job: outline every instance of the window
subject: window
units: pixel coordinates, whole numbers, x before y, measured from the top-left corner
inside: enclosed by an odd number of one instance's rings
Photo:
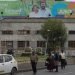
[[[37,29],[36,34],[40,34],[40,30],[38,30]]]
[[[24,30],[18,30],[18,34],[20,35],[24,35]]]
[[[68,47],[75,48],[75,41],[69,41],[68,43]]]
[[[9,30],[6,30],[2,31],[2,34],[6,35],[10,35],[13,34],[13,31]]]
[[[18,30],[18,35],[21,35],[30,34],[30,30]]]
[[[5,41],[1,41],[1,46],[4,46],[2,47],[6,46],[6,42]]]
[[[29,47],[30,46],[29,41],[18,41],[18,47]]]
[[[9,47],[13,47],[13,41],[6,41],[6,46]]]
[[[45,41],[37,41],[37,47],[45,47]]]
[[[1,41],[1,47],[4,51],[5,48],[5,51],[7,47],[7,50],[10,49],[14,48],[13,47],[13,41]]]
[[[69,31],[69,34],[75,34],[75,31]]]
[[[12,56],[9,56],[5,55],[4,58],[5,58],[5,62],[8,62],[12,60]]]
[[[25,47],[25,41],[18,41],[18,47]]]
[[[30,46],[29,41],[25,41],[26,47],[29,47]]]
[[[28,30],[25,32],[28,34],[30,34],[30,31]]]
[[[3,63],[3,56],[0,56],[0,63]]]

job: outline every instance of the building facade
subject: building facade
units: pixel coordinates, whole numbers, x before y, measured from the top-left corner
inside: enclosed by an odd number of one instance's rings
[[[0,53],[6,53],[9,48],[11,48],[15,51],[16,55],[17,53],[28,52],[25,50],[33,49],[37,50],[39,49],[43,52],[45,51],[46,45],[46,41],[39,33],[41,28],[41,24],[42,26],[43,24],[47,19],[37,19],[21,18],[7,18],[5,19],[1,19],[0,22]],[[68,36],[67,40],[65,44],[65,49],[67,52],[67,54],[71,54],[73,55],[75,51],[74,48],[75,50],[75,24],[74,19],[61,19],[64,21],[65,25],[67,28],[67,32]]]

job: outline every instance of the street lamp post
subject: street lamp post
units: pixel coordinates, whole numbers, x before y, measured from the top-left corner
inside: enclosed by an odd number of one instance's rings
[[[0,19],[0,25],[2,25],[2,20],[4,19],[3,14],[3,12],[0,13],[1,14]],[[1,49],[0,52],[2,55],[3,51],[1,48],[1,38],[1,36],[0,39],[0,49]]]
[[[46,53],[48,46],[48,41],[49,39],[48,34],[50,31],[51,30],[47,30],[48,33],[47,34],[46,44],[45,55],[48,53]]]
[[[62,51],[62,37],[60,36],[59,38],[60,48]]]

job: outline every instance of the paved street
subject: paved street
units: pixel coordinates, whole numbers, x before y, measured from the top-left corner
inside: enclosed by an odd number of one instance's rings
[[[19,65],[18,63],[19,71],[24,71],[31,70],[31,64],[29,63],[20,63]],[[38,62],[37,67],[38,68],[44,68],[45,66],[45,62]]]
[[[50,72],[45,69],[39,70],[38,70],[36,75],[75,75],[75,65],[70,65],[65,68],[67,69],[61,70],[59,66],[59,72],[58,73],[56,72]],[[18,75],[33,75],[33,72],[31,71],[27,71],[29,72],[22,72],[16,74]]]

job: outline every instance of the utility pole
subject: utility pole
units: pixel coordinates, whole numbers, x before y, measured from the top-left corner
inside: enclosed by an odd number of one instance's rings
[[[46,44],[45,55],[48,54],[46,52],[48,48],[48,47],[49,35],[48,35],[50,31],[51,30],[47,30],[47,35]]]

